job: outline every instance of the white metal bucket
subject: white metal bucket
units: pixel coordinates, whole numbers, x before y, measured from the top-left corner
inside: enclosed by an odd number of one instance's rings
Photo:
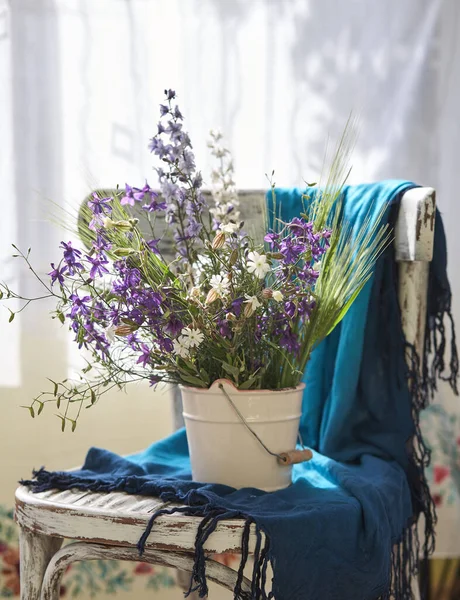
[[[186,428],[192,468],[193,479],[200,482],[225,484],[236,488],[253,487],[271,492],[291,485],[292,466],[283,466],[278,463],[277,458],[268,454],[241,421],[218,384],[223,384],[225,390],[250,427],[259,437],[270,451],[278,454],[295,449],[300,421],[303,390],[306,384],[283,390],[256,390],[250,391],[238,390],[230,381],[222,379],[214,382],[209,389],[204,389],[182,386],[183,412]]]

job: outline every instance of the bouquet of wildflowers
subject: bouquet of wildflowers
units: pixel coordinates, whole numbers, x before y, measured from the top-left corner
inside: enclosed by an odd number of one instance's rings
[[[93,354],[78,381],[53,382],[54,388],[37,396],[28,408],[34,417],[49,402],[58,404],[63,430],[69,421],[74,429],[82,406],[91,406],[107,389],[146,379],[152,384],[168,382],[203,388],[220,378],[230,379],[238,389],[280,389],[298,386],[313,348],[338,324],[371,274],[372,266],[388,239],[386,230],[368,220],[355,238],[341,221],[340,196],[346,172],[343,157],[347,152],[347,135],[343,138],[326,184],[322,189],[309,188],[297,218],[285,223],[277,217],[275,189],[272,185],[274,213],[268,216],[265,238],[258,240],[246,232],[241,222],[230,154],[222,145],[221,135],[212,131],[209,146],[218,164],[212,174],[212,204],[206,205],[202,177],[196,167],[192,146],[173,90],[167,90],[156,135],[150,140],[149,149],[158,160],[156,192],[147,183],[141,188],[126,186],[109,197],[96,193],[89,198],[78,227],[82,245],[76,248],[71,242],[61,242],[62,257],[51,265],[50,282],[42,281],[46,295],[57,299],[54,315],[72,330],[77,344]],[[156,219],[165,220],[173,241],[174,259],[166,259],[164,249],[170,245],[165,234],[158,237]],[[1,294],[7,298],[22,298],[3,283]],[[148,227],[139,227],[139,211],[144,213]],[[18,254],[29,264],[29,252]]]

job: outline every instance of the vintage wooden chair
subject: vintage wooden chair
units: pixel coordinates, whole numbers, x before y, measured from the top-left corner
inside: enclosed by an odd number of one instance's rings
[[[195,538],[200,518],[178,514],[161,516],[155,522],[143,556],[139,558],[136,545],[147,524],[152,513],[166,504],[152,498],[118,493],[97,493],[74,490],[64,491],[55,490],[34,494],[24,487],[19,487],[16,492],[16,520],[20,528],[20,571],[22,600],[58,600],[61,578],[68,566],[75,561],[102,559],[113,559],[144,562],[173,567],[183,572],[192,572]],[[404,331],[408,341],[414,343],[422,357],[429,264],[432,258],[435,211],[435,191],[431,188],[416,188],[404,193],[395,230],[396,258],[399,264],[400,282],[399,296]],[[228,520],[219,522],[216,530],[204,546],[208,554],[207,573],[210,580],[232,591],[236,581],[237,572],[212,559],[213,555],[224,553],[240,553],[244,520]],[[241,192],[241,213],[247,225],[260,226],[262,205],[264,201],[264,192]],[[180,395],[176,391],[173,401],[176,427],[182,426]],[[250,589],[250,581],[245,578],[243,589]],[[181,577],[184,587],[189,588],[187,578]],[[250,542],[250,551],[254,549],[255,534]],[[414,598],[418,598],[418,590],[414,590]],[[64,539],[72,542],[62,546]]]

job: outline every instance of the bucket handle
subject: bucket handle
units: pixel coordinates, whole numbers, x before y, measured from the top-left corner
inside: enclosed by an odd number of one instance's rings
[[[304,447],[300,431],[298,433],[299,442],[302,447],[302,450],[292,450],[278,454],[271,451],[256,433],[249,425],[246,420],[232,400],[222,383],[218,383],[220,388],[238,417],[243,424],[263,448],[269,455],[276,457],[280,465],[287,466],[308,461],[312,458],[312,454],[311,450]]]

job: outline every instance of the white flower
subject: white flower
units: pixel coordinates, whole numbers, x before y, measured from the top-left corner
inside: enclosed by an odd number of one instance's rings
[[[109,229],[113,228],[115,223],[114,222],[110,217],[104,216],[102,219],[102,226],[107,229]]]
[[[239,229],[239,225],[235,223],[229,223],[225,224],[221,224],[219,227],[220,231],[231,234],[235,232]]]
[[[115,332],[116,328],[112,323],[110,326],[105,329],[105,335],[108,341],[111,343],[114,341],[116,336]]]
[[[276,302],[280,302],[282,301],[284,297],[282,293],[283,292],[277,291],[273,291],[272,296],[272,297]]]
[[[229,293],[228,289],[230,285],[230,282],[228,278],[221,275],[213,275],[210,280],[211,287],[216,293],[219,297],[223,297]]]
[[[181,335],[179,339],[183,345],[184,345],[188,348],[197,347],[201,344],[204,338],[204,334],[198,329],[194,329],[187,327],[181,330]]]
[[[173,353],[183,358],[187,358],[189,355],[189,350],[188,346],[184,343],[184,339],[182,336],[176,340],[173,341]]]
[[[254,273],[259,279],[263,279],[268,272],[269,272],[271,268],[267,261],[267,257],[258,253],[254,251],[248,253],[248,260],[247,269],[249,273]]]
[[[250,304],[252,309],[255,310],[262,305],[261,303],[256,296],[250,296],[247,294],[245,294],[245,296],[246,300],[244,302],[248,304]]]

